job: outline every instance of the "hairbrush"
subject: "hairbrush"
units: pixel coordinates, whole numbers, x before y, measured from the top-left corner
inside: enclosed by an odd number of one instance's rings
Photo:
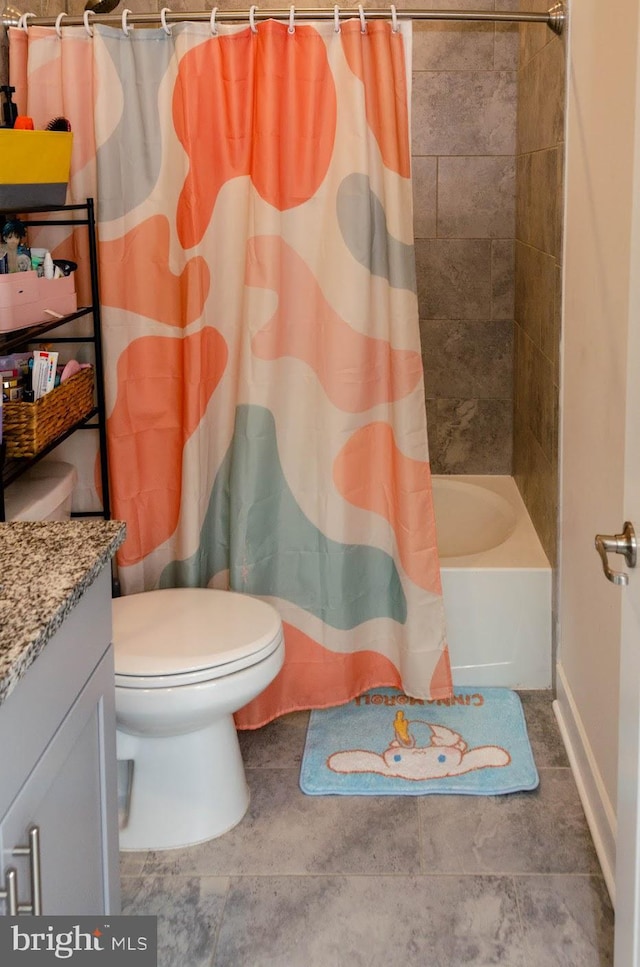
[[[60,116],[52,119],[47,125],[45,130],[50,131],[60,131],[67,132],[71,131],[71,125],[67,118]]]

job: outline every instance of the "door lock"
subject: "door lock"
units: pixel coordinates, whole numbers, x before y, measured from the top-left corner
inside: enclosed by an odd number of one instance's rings
[[[624,586],[628,585],[629,578],[625,572],[612,570],[609,566],[607,554],[614,553],[623,555],[629,568],[635,568],[637,561],[637,542],[634,528],[630,521],[624,523],[623,533],[615,535],[595,535],[595,547],[600,556],[604,572],[608,580],[617,585]]]

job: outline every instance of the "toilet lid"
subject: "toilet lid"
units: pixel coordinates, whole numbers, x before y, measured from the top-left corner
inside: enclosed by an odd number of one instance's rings
[[[113,637],[115,668],[117,683],[134,687],[161,684],[150,680],[170,676],[191,681],[224,675],[256,663],[274,651],[282,639],[281,618],[274,607],[254,597],[234,592],[199,588],[178,588],[144,592],[114,599],[112,603]]]

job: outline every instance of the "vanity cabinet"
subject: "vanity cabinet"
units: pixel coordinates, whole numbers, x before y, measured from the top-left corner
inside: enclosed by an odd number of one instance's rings
[[[110,520],[110,505],[107,452],[104,384],[95,216],[93,199],[88,198],[84,204],[24,209],[17,211],[4,210],[3,217],[20,217],[26,226],[69,226],[86,228],[89,257],[91,303],[66,316],[22,329],[0,333],[0,357],[14,352],[35,348],[43,341],[51,345],[87,343],[92,345],[95,382],[95,407],[79,421],[68,428],[33,457],[8,460],[6,453],[6,441],[0,444],[0,522],[5,520],[4,501],[4,488],[15,480],[77,430],[93,430],[99,434],[99,456],[102,502],[102,511],[82,512],[81,517],[95,516]],[[56,331],[66,324],[84,317],[91,319],[91,332],[87,335],[59,335]],[[47,218],[36,217],[47,212]]]
[[[39,878],[42,915],[118,914],[120,910],[119,884],[114,672],[111,639],[111,573],[107,564],[0,707],[0,890],[10,893],[12,879],[17,880],[18,913],[32,913]],[[39,874],[34,875],[31,853],[39,838]],[[9,896],[0,901],[0,913],[10,914]]]

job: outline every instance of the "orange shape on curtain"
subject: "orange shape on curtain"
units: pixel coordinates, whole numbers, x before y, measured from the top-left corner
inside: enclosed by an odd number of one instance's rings
[[[256,729],[272,720],[275,714],[280,715],[301,709],[330,707],[345,703],[370,688],[388,686],[402,687],[398,669],[389,658],[374,650],[365,650],[348,653],[334,652],[326,648],[293,625],[283,622],[286,652],[286,663],[270,686],[234,716],[236,725],[239,729]]]
[[[410,393],[422,378],[422,359],[418,352],[393,349],[387,340],[370,337],[356,331],[335,312],[324,297],[316,279],[302,258],[278,236],[255,236],[247,242],[246,285],[275,290],[279,298],[277,309],[269,321],[252,339],[252,350],[257,357],[269,360],[290,356],[303,360],[313,369],[333,404],[347,412],[362,412],[377,404],[403,398]],[[286,286],[281,286],[281,279],[286,279]]]
[[[362,33],[359,21],[353,20],[341,26],[341,38],[345,57],[351,70],[363,83],[367,121],[378,143],[385,166],[406,178],[410,178],[410,143],[404,51],[404,41],[401,33],[394,33],[389,23],[382,21],[367,22],[366,34]]]
[[[335,88],[324,41],[313,27],[298,25],[294,34],[289,34],[286,26],[269,20],[255,34],[249,29],[230,36],[214,38],[193,48],[181,58],[173,98],[173,116],[176,133],[189,158],[190,168],[180,196],[177,215],[178,234],[184,249],[199,243],[208,227],[219,191],[230,178],[249,175],[260,197],[281,211],[303,204],[315,194],[327,171],[334,145],[337,112]]]
[[[210,272],[205,260],[198,256],[189,260],[178,276],[169,269],[170,227],[165,216],[155,215],[136,226],[122,237],[99,243],[99,256],[102,269],[101,286],[101,300],[103,304],[135,313],[174,327],[183,328],[201,316],[210,288]]]
[[[364,426],[352,435],[335,459],[333,473],[334,482],[341,495],[353,505],[378,514],[388,520],[395,532],[399,556],[406,573],[415,584],[436,594],[441,594],[441,582],[436,544],[435,520],[429,499],[431,491],[431,478],[429,462],[415,460],[403,454],[397,447],[391,426],[383,421]]]
[[[127,539],[118,556],[121,566],[137,563],[167,539],[177,527],[182,493],[182,463],[183,447],[198,425],[226,367],[228,352],[225,340],[215,328],[207,327],[194,335],[182,338],[147,336],[133,341],[119,356],[117,368],[118,399],[107,422],[110,462],[117,471],[112,474],[114,516],[127,522]]]

